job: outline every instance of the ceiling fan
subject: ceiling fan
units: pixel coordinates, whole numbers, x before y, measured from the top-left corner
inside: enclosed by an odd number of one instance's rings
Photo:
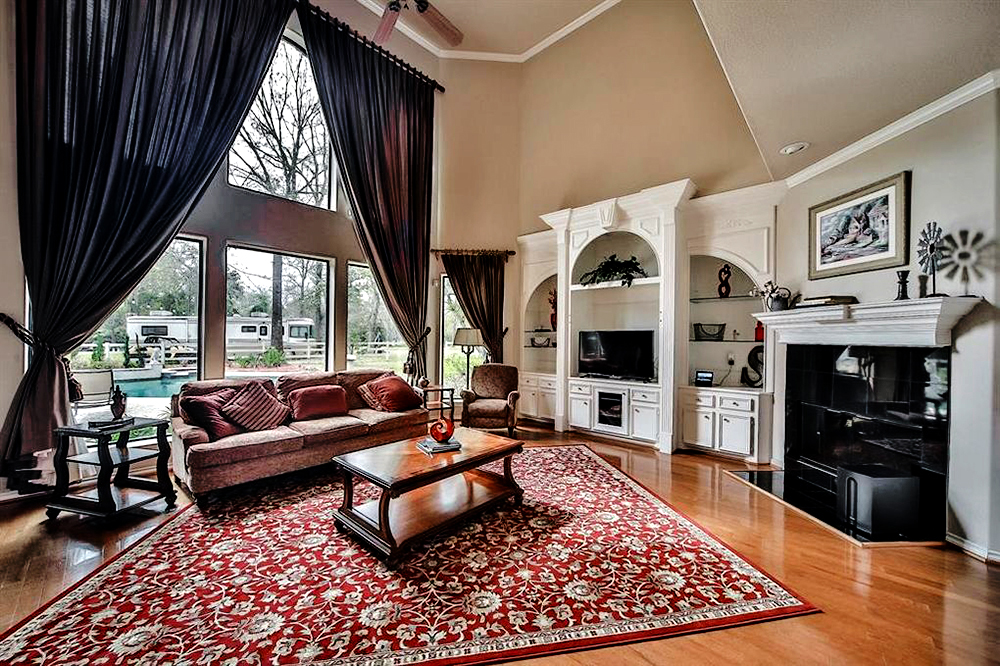
[[[464,37],[463,33],[427,0],[413,0],[416,10],[439,35],[452,47],[459,45]],[[409,0],[389,0],[383,12],[381,20],[373,38],[375,44],[382,45],[387,41],[402,10],[409,9]]]

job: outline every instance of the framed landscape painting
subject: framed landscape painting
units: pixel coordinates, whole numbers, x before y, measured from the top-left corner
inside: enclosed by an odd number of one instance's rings
[[[906,171],[809,208],[810,280],[907,265],[908,261],[908,248],[910,171]]]

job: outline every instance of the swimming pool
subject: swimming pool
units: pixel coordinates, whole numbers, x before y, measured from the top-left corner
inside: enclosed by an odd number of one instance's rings
[[[163,376],[158,379],[123,380],[116,382],[129,397],[169,397],[179,392],[181,384],[197,378],[193,376],[189,377]]]

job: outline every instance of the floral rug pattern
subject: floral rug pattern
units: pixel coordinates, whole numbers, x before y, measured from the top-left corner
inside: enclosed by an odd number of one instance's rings
[[[341,481],[329,472],[308,472],[219,495],[203,509],[188,509],[14,629],[0,643],[0,663],[9,664],[322,664],[467,664],[592,647],[814,612],[813,608],[584,446],[527,449],[515,458],[514,473],[525,491],[523,507],[505,505],[414,550],[395,571],[387,569],[355,542],[334,530],[333,513],[341,498]],[[376,497],[375,488],[365,485],[355,491],[359,503]]]

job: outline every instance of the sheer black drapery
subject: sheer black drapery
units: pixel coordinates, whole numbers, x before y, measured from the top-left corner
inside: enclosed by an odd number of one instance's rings
[[[504,298],[504,272],[507,255],[495,253],[470,254],[466,253],[456,254],[441,253],[441,261],[450,280],[457,299],[470,324],[479,330],[489,353],[491,362],[502,363],[504,331],[503,320]]]
[[[222,161],[260,85],[291,10],[294,0],[149,0],[18,0],[16,4],[18,208],[22,256],[32,311],[31,335],[0,318],[33,349],[32,359],[16,393],[2,431],[0,464],[52,446],[52,428],[65,422],[68,414],[67,371],[60,357],[86,340],[137,284],[164,251]]]
[[[415,375],[426,376],[426,325],[430,255],[430,234],[434,83],[358,39],[345,25],[300,5],[298,12],[309,57],[361,247],[367,259],[385,303],[405,341],[414,352]]]

